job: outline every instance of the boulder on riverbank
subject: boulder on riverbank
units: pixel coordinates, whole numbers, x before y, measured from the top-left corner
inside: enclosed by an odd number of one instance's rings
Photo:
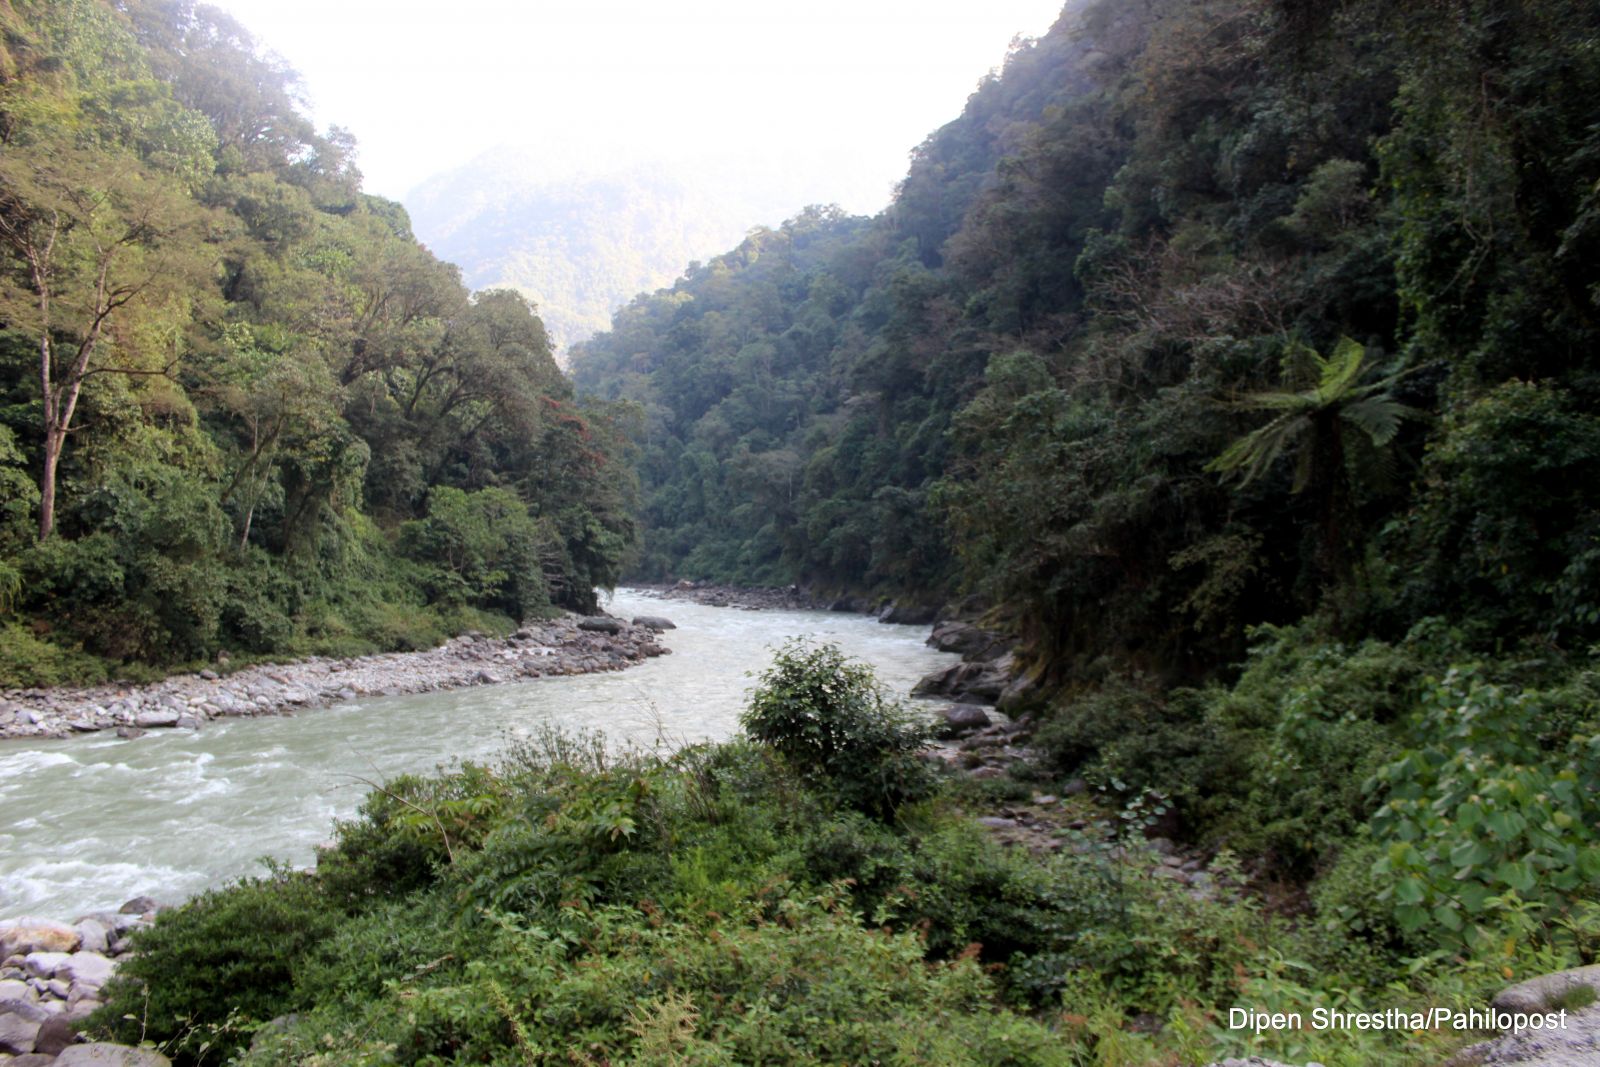
[[[992,662],[964,662],[932,672],[921,679],[912,690],[914,696],[947,696],[965,703],[994,705],[1011,684],[1014,667],[1014,661],[1009,653]]]
[[[980,705],[963,703],[950,705],[939,710],[935,734],[942,739],[951,739],[963,737],[988,727],[991,721],[988,712]]]
[[[878,612],[878,621],[885,624],[928,625],[934,622],[939,610],[936,607],[898,601],[891,601]]]
[[[1011,649],[1012,642],[1002,634],[960,621],[946,621],[936,625],[925,643],[941,651],[957,653],[970,662],[985,662],[999,658]]]
[[[65,953],[75,951],[81,943],[81,935],[72,926],[46,919],[25,916],[17,919],[0,921],[0,960],[42,952]]]
[[[159,905],[146,896],[131,900],[117,913],[102,912],[79,918],[73,925],[29,918],[3,923],[5,952],[0,953],[0,1054],[12,1058],[10,1065],[76,1064],[123,1065],[127,1067],[162,1067],[166,1058],[118,1045],[78,1045],[75,1026],[102,1004],[101,990],[116,972],[117,957],[128,950],[127,935],[150,924]],[[72,946],[51,949],[34,947],[40,945]]]

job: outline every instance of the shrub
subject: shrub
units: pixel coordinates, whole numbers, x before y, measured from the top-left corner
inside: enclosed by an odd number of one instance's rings
[[[1424,690],[1414,726],[1415,744],[1370,779],[1368,788],[1385,800],[1372,819],[1373,834],[1387,849],[1372,869],[1390,881],[1379,896],[1390,905],[1402,930],[1426,932],[1445,945],[1473,944],[1493,935],[1496,914],[1515,908],[1518,899],[1564,910],[1579,893],[1593,894],[1600,871],[1600,737],[1568,732],[1574,717],[1537,690],[1515,693],[1482,680],[1474,668],[1458,668]]]
[[[182,1059],[192,1061],[211,1049],[225,1055],[245,1045],[248,1028],[298,1007],[292,987],[301,959],[335,930],[340,918],[312,876],[274,869],[268,878],[246,880],[225,889],[207,892],[174,910],[162,913],[155,925],[135,936],[134,953],[124,957],[112,982],[107,985],[107,1003],[90,1019],[90,1026],[130,1045],[153,1038]]]
[[[932,772],[917,755],[929,741],[930,727],[917,721],[908,710],[886,698],[868,665],[848,662],[835,645],[809,646],[793,640],[777,653],[772,667],[763,673],[740,723],[751,737],[774,748],[801,774],[829,785],[846,804],[878,817],[889,815],[902,802],[927,795],[932,787]]]
[[[106,680],[106,665],[93,656],[42,639],[23,626],[14,623],[0,622],[0,688],[23,688],[69,684],[93,684]]]

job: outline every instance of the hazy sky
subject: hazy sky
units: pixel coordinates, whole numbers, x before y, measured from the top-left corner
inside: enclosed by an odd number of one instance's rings
[[[765,170],[777,164],[806,179],[806,201],[835,201],[856,212],[877,211],[905,171],[908,151],[934,128],[955,117],[982,75],[1002,62],[1013,35],[1040,36],[1059,14],[1060,0],[827,0],[768,2],[745,0],[528,0],[215,0],[301,73],[319,125],[337,123],[356,134],[367,190],[400,199],[422,180],[500,144],[548,145],[551,171],[590,169],[640,159],[715,156]]]

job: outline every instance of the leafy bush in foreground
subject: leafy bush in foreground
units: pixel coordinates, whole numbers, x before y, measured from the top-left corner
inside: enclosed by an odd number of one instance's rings
[[[764,673],[740,722],[750,736],[779,752],[804,776],[828,783],[848,805],[873,815],[887,816],[901,803],[927,795],[931,789],[930,769],[916,755],[929,742],[929,726],[919,722],[904,708],[887,699],[866,665],[848,662],[836,646],[826,645],[811,648],[796,640],[777,652],[773,666]]]

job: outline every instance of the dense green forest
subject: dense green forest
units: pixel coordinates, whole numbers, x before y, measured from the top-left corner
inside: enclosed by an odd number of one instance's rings
[[[0,685],[49,683],[213,657],[423,647],[465,627],[494,628],[553,607],[593,608],[595,586],[612,584],[632,536],[632,478],[621,428],[628,411],[576,403],[534,310],[510,291],[466,292],[456,270],[418,245],[400,205],[363,194],[346,132],[317,133],[300,109],[294,75],[269,61],[223,12],[181,0],[0,2],[0,601]]]
[[[1019,46],[958,117],[918,148],[893,206],[871,221],[814,209],[689,272],[672,289],[638,298],[572,360],[581,391],[638,400],[646,411],[644,575],[810,584],[888,594],[984,593],[1033,644],[1036,660],[1064,679],[1086,676],[1107,659],[1172,679],[1205,679],[1243,654],[1247,627],[1320,613],[1340,635],[1400,635],[1424,618],[1447,618],[1477,648],[1528,640],[1579,651],[1600,634],[1595,412],[1600,247],[1593,11],[1575,3],[1150,3],[1074,3],[1045,38]]]

